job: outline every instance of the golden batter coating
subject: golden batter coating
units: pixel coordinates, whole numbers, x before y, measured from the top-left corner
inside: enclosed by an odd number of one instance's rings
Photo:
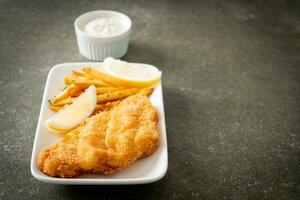
[[[66,135],[57,143],[41,151],[38,158],[38,166],[41,171],[50,176],[57,177],[73,177],[83,174],[92,173],[111,174],[130,165],[138,159],[149,155],[155,151],[159,142],[159,138],[157,125],[158,121],[157,113],[146,96],[140,95],[134,95],[125,99],[108,111],[104,111],[87,119],[83,124]]]

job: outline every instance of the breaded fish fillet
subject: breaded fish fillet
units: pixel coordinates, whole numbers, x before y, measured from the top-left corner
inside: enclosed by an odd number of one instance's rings
[[[41,151],[38,157],[38,168],[44,173],[50,176],[57,177],[73,177],[83,174],[92,173],[111,174],[128,166],[138,159],[150,155],[157,147],[159,142],[159,138],[157,125],[158,119],[156,111],[151,104],[147,97],[142,95],[134,95],[125,99],[109,111],[104,111],[88,119],[80,126],[64,136],[59,142]]]

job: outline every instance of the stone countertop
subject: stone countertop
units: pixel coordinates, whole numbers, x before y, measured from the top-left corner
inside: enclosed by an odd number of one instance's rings
[[[121,198],[172,199],[297,199],[300,194],[299,176],[300,92],[300,1],[225,1],[119,1],[76,1],[64,0],[30,1],[0,0],[0,135],[0,199],[117,199]],[[47,75],[52,66],[58,63],[88,61],[78,53],[73,26],[74,19],[82,13],[98,9],[109,9],[122,11],[133,19],[133,30],[128,53],[123,59],[128,61],[150,63],[160,68],[163,72],[164,101],[168,136],[169,166],[167,174],[161,181],[151,184],[131,186],[66,186],[41,183],[32,177],[30,171],[31,152],[44,88]]]

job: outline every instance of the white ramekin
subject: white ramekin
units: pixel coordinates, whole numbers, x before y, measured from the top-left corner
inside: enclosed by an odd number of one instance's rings
[[[122,13],[114,11],[106,10],[95,10],[97,11],[92,11],[81,15],[77,17],[74,23],[77,40],[80,53],[85,57],[91,60],[99,61],[103,61],[106,57],[110,57],[119,58],[123,56],[127,53],[129,39],[132,23],[129,17]],[[100,37],[92,35],[83,31],[85,25],[90,21],[97,18],[101,18],[102,17],[112,17],[116,18],[122,22],[126,27],[122,33],[109,37]]]

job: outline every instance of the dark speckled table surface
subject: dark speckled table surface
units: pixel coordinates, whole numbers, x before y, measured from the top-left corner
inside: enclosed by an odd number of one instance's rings
[[[142,198],[149,199],[300,199],[300,193],[300,148],[299,144],[300,124],[300,2],[296,0],[292,1],[182,1],[121,1],[49,0],[45,1],[9,0],[0,0],[0,178],[0,199],[138,199]],[[128,61],[150,63],[160,68],[163,72],[163,82],[165,109],[168,138],[169,165],[167,175],[156,183],[132,186],[66,186],[41,183],[33,178],[30,171],[31,152],[44,88],[47,75],[52,66],[58,63],[88,61],[79,54],[73,28],[74,19],[82,13],[98,9],[109,9],[121,11],[130,16],[133,22],[133,29],[128,53],[123,59]]]

